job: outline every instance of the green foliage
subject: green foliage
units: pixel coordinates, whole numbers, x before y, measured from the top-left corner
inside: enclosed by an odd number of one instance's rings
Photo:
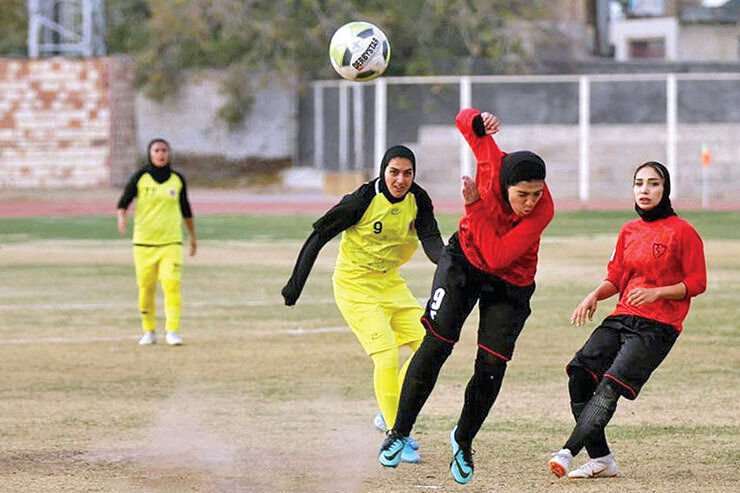
[[[137,64],[136,82],[152,98],[162,100],[179,89],[187,72],[196,69],[225,69],[221,90],[226,102],[218,114],[232,128],[239,126],[252,107],[255,91],[278,78],[300,84],[315,78],[336,78],[328,61],[327,48],[333,32],[344,23],[354,20],[366,20],[380,26],[389,37],[393,49],[388,75],[427,75],[452,73],[503,72],[522,69],[527,66],[527,58],[511,22],[521,19],[536,19],[542,17],[543,0],[404,0],[274,0],[269,2],[257,0],[106,0],[106,11],[108,52],[134,55]],[[0,13],[0,54],[24,50],[27,14],[25,0],[4,0]]]
[[[25,55],[27,52],[27,39],[28,25],[27,0],[2,0],[2,4],[0,7],[0,56],[5,55]]]

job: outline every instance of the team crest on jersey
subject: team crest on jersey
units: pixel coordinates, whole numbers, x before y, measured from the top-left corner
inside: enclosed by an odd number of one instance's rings
[[[652,254],[655,260],[656,259],[660,257],[666,252],[667,248],[667,246],[663,244],[659,243],[654,243],[652,247]]]
[[[174,197],[176,194],[174,189],[170,189],[169,192],[170,196]]]

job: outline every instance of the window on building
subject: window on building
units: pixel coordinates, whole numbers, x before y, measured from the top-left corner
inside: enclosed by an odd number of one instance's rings
[[[629,58],[665,58],[665,38],[657,38],[655,39],[630,40],[629,45]]]

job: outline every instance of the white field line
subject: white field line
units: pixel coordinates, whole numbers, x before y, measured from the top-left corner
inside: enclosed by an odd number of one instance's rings
[[[34,303],[0,304],[0,311],[89,311],[115,309],[136,309],[135,301],[128,303],[54,303],[50,304],[44,303]],[[183,308],[186,309],[190,307],[194,308],[213,307],[227,308],[283,306],[283,301],[274,300],[276,301],[249,301],[227,302],[183,302]],[[327,298],[307,301],[299,301],[297,306],[306,305],[310,305],[333,304],[335,300]],[[427,299],[416,298],[423,308],[426,304]]]
[[[54,337],[50,338],[0,339],[0,345],[46,344],[68,344],[98,342],[120,342],[129,341],[133,343],[138,339],[139,335],[134,336],[129,335],[125,336],[106,336],[67,338]],[[340,333],[349,331],[348,327],[322,327],[310,329],[305,329],[301,327],[293,329],[266,330],[250,332],[245,331],[243,335],[248,336],[266,337],[287,335],[292,336],[311,335],[329,333]],[[185,343],[191,340],[196,340],[205,339],[204,337],[192,336],[185,335]]]
[[[36,303],[0,304],[0,311],[30,310],[31,311],[43,311],[47,310],[54,311],[100,310],[115,309],[136,309],[135,301],[128,303],[53,303],[55,304]],[[255,307],[278,306],[285,304],[281,301],[276,300],[274,301],[249,301],[227,302],[183,302],[183,306],[186,310],[189,306],[195,308],[212,307]],[[319,300],[299,301],[299,305],[312,305],[334,303],[334,299],[317,299]]]

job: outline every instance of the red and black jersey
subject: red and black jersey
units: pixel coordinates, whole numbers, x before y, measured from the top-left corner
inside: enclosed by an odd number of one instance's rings
[[[626,223],[621,229],[614,252],[607,268],[608,273],[606,279],[617,287],[620,294],[616,309],[611,315],[634,315],[665,323],[674,327],[680,332],[682,328],[682,323],[688,312],[691,298],[704,292],[706,288],[706,267],[702,239],[688,222],[676,216],[669,217],[651,222],[638,219]],[[637,307],[627,304],[625,300],[631,290],[638,287],[647,288],[669,286],[683,282],[686,287],[686,296],[680,300],[660,299],[652,303]]]
[[[472,149],[477,161],[477,171],[475,180],[481,199],[467,206],[466,211],[459,224],[459,238],[461,247],[467,258],[476,268],[495,275],[517,286],[530,285],[534,280],[536,271],[540,236],[553,217],[554,213],[553,199],[546,185],[540,199],[531,214],[522,218],[514,213],[508,202],[502,195],[501,176],[502,159],[506,154],[500,150],[495,141],[490,135],[479,136],[473,129],[473,120],[481,113],[477,109],[468,108],[460,111],[456,118],[456,125]]]

